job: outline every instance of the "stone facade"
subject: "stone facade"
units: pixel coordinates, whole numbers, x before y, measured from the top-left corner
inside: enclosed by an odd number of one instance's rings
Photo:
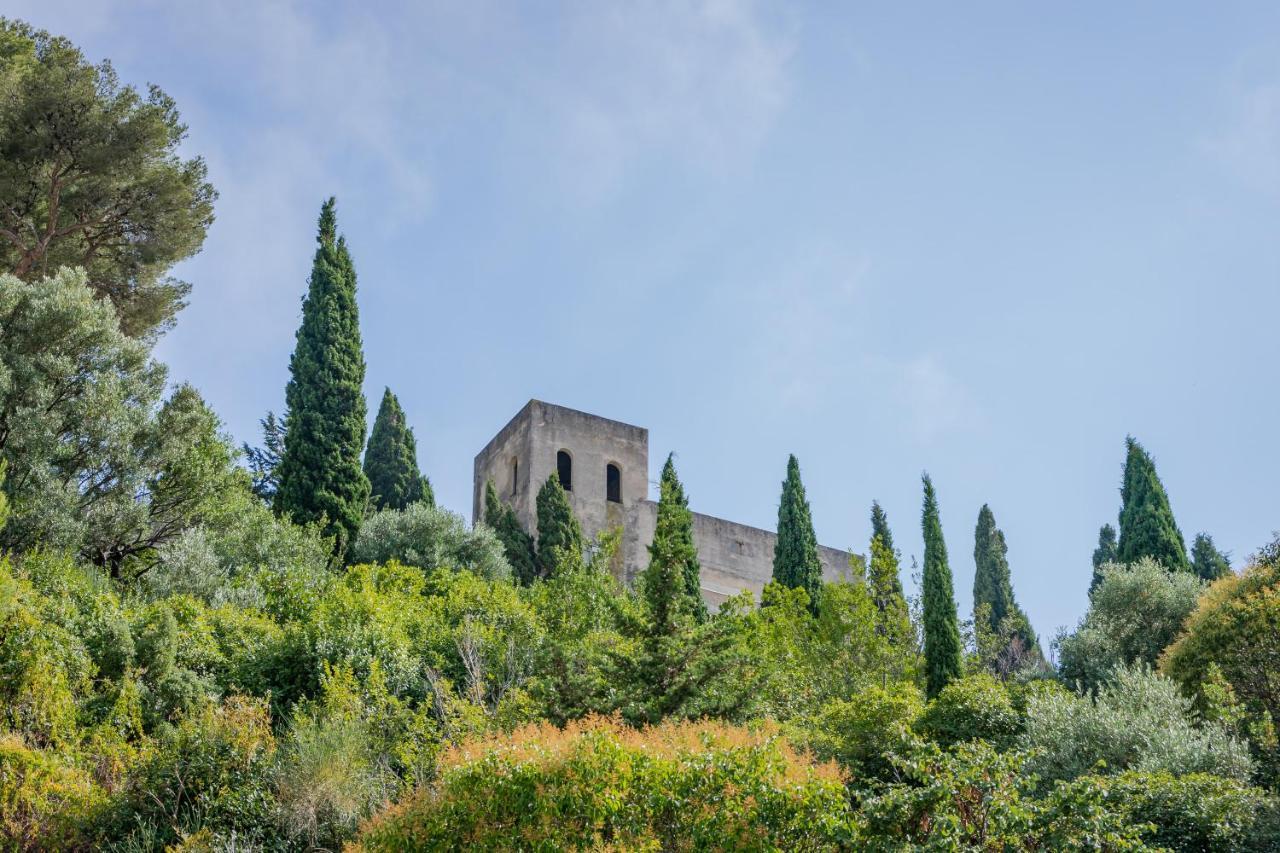
[[[623,530],[621,547],[613,568],[619,579],[629,583],[648,563],[647,548],[653,537],[658,504],[648,499],[648,429],[531,399],[476,457],[474,462],[473,519],[482,517],[485,482],[492,478],[501,498],[512,506],[525,529],[536,536],[536,494],[551,475],[568,473],[570,502],[588,538],[615,527]],[[748,588],[756,595],[771,578],[775,533],[702,514],[694,513],[694,538],[698,549],[704,598],[713,609],[730,596]],[[825,580],[849,578],[849,551],[820,546]],[[567,456],[569,470],[562,473],[563,453]],[[614,485],[610,489],[610,468],[614,469]]]

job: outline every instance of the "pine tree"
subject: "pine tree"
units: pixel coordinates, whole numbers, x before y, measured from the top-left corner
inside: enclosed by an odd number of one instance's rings
[[[538,564],[533,539],[522,527],[513,509],[500,501],[493,479],[486,481],[484,523],[494,530],[504,549],[505,554],[515,577],[520,584],[529,585],[538,575]]]
[[[773,564],[773,580],[789,588],[804,588],[809,594],[811,612],[817,614],[822,582],[822,571],[810,509],[801,480],[798,462],[795,456],[790,455],[786,478],[783,483],[778,518],[778,529]]]
[[[901,645],[909,641],[911,634],[909,611],[902,589],[899,573],[899,556],[885,545],[881,534],[875,534],[870,542],[870,562],[867,580],[872,597],[877,609],[877,633],[888,638],[896,644]]]
[[[284,451],[278,470],[279,486],[274,503],[277,512],[301,524],[324,520],[326,534],[334,537],[336,553],[341,553],[358,532],[369,495],[369,483],[359,463],[365,437],[367,409],[362,390],[365,370],[356,299],[356,273],[344,239],[336,235],[335,199],[330,198],[323,206],[319,221],[318,245],[290,365],[291,377],[286,389],[287,419]]]
[[[962,651],[952,577],[940,520],[936,494],[928,474],[923,477],[924,495],[922,525],[925,548],[922,586],[924,634],[924,647],[927,695],[931,698],[937,695],[948,683],[962,674]]]
[[[580,524],[569,503],[567,494],[561,485],[557,474],[553,473],[540,489],[536,498],[536,508],[538,527],[537,560],[540,575],[545,578],[555,577],[565,550],[581,554],[583,546],[583,535]]]
[[[1216,548],[1211,536],[1206,533],[1199,533],[1194,540],[1192,550],[1192,571],[1203,580],[1211,582],[1219,579],[1231,573],[1231,568],[1228,556]]]
[[[267,503],[271,504],[278,489],[278,469],[284,446],[285,431],[283,421],[276,418],[274,412],[268,411],[267,415],[259,421],[263,434],[263,447],[252,447],[246,442],[241,445],[250,473],[252,491]]]
[[[680,569],[684,591],[687,598],[689,611],[699,623],[706,620],[708,613],[701,589],[700,566],[693,534],[693,519],[683,487],[678,478],[674,465],[673,454],[669,454],[663,468],[660,483],[660,498],[657,513],[654,542],[650,547],[651,564],[658,559],[676,562]],[[661,549],[656,548],[661,540]]]
[[[1117,536],[1115,528],[1109,524],[1104,524],[1099,532],[1099,543],[1092,556],[1093,574],[1088,593],[1092,594],[1102,580],[1102,570],[1103,566],[1116,562],[1118,557]]]
[[[975,622],[981,613],[988,623],[982,628],[997,637],[1006,646],[1013,636],[1017,636],[1024,651],[1039,653],[1038,641],[1031,627],[1029,619],[1017,604],[1014,596],[1007,557],[1007,546],[1003,532],[996,526],[994,515],[986,503],[980,510],[975,531],[975,574],[973,592]]]
[[[1184,539],[1175,521],[1166,492],[1157,474],[1152,458],[1133,437],[1127,437],[1127,455],[1122,488],[1122,507],[1119,518],[1119,535],[1117,561],[1128,564],[1136,562],[1143,557],[1151,557],[1170,571],[1190,571]]]
[[[370,436],[364,459],[364,471],[369,480],[373,504],[378,509],[388,508],[400,510],[420,500],[434,506],[434,497],[429,481],[419,472],[416,450],[416,442],[412,429],[408,426],[402,409],[396,396],[386,387]]]
[[[872,531],[872,539],[879,537],[890,553],[896,554],[897,552],[885,512],[877,501],[873,501],[871,513]]]

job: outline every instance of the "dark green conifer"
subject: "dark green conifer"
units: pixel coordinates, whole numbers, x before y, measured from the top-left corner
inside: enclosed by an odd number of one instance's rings
[[[899,573],[899,556],[885,545],[881,535],[877,534],[871,539],[867,583],[878,612],[876,625],[877,633],[900,645],[909,641],[911,634],[909,611],[902,589]]]
[[[1109,524],[1104,524],[1099,533],[1099,543],[1092,556],[1093,574],[1089,590],[1090,595],[1102,581],[1102,567],[1117,561],[1118,555],[1117,536],[1115,528]]]
[[[422,501],[434,506],[434,496],[429,481],[421,473],[418,466],[415,437],[396,396],[386,387],[377,415],[364,457],[364,471],[370,483],[372,502],[375,508],[401,510],[410,504]]]
[[[949,683],[960,676],[962,671],[962,651],[952,577],[940,520],[936,494],[928,474],[923,477],[924,496],[922,516],[922,526],[924,542],[924,563],[922,584],[925,662],[927,695],[932,699]]]
[[[872,545],[879,538],[888,557],[887,561],[882,560],[882,565],[879,572],[880,580],[877,580],[878,574],[873,565],[869,574],[874,590],[879,583],[883,588],[881,594],[886,597],[895,597],[906,603],[900,576],[900,555],[895,547],[891,530],[887,521],[887,516],[877,501],[873,501],[871,517],[872,523]],[[874,553],[872,559],[874,564]]]
[[[798,462],[795,456],[790,455],[786,478],[783,483],[778,518],[778,529],[773,564],[773,580],[789,588],[804,588],[809,594],[811,612],[817,614],[822,582],[822,571],[810,509],[801,480]]]
[[[493,479],[486,481],[484,523],[494,530],[503,547],[508,561],[518,582],[528,586],[538,575],[538,566],[533,539],[522,527],[513,509],[499,500]]]
[[[318,245],[290,365],[291,377],[286,389],[287,419],[284,449],[278,471],[279,487],[273,502],[277,512],[301,524],[324,520],[326,534],[333,536],[339,554],[358,532],[369,496],[369,483],[360,465],[366,430],[366,403],[362,393],[365,370],[356,298],[356,273],[344,239],[336,234],[335,200],[331,197],[323,206],[319,221]]]
[[[684,591],[687,597],[689,611],[699,623],[707,618],[708,612],[701,593],[700,566],[693,534],[693,519],[684,490],[674,467],[673,454],[669,454],[663,468],[660,483],[660,496],[653,544],[649,547],[651,564],[659,560],[674,563],[679,569]]]
[[[887,515],[877,501],[873,501],[871,515],[873,540],[878,536],[890,553],[896,554],[897,550],[895,546],[891,530],[887,521]]]
[[[1025,651],[1038,651],[1038,641],[1031,628],[1029,619],[1017,604],[1013,592],[1007,556],[1007,546],[1003,532],[996,525],[993,513],[985,503],[980,510],[975,531],[975,574],[973,592],[975,619],[980,612],[988,621],[984,627],[1006,644],[1012,635],[1018,636]]]
[[[536,508],[538,528],[537,561],[540,575],[545,578],[556,576],[564,551],[581,553],[584,544],[581,526],[570,505],[567,494],[561,485],[557,474],[553,473],[540,489],[536,498]]]
[[[1118,561],[1126,564],[1136,562],[1144,557],[1152,558],[1171,571],[1190,571],[1184,539],[1175,521],[1166,492],[1157,474],[1152,458],[1133,437],[1127,437],[1127,455],[1122,488],[1122,507],[1119,519]]]
[[[1212,582],[1231,573],[1231,568],[1228,556],[1216,548],[1211,536],[1206,533],[1199,533],[1194,540],[1192,550],[1192,570],[1203,580]]]

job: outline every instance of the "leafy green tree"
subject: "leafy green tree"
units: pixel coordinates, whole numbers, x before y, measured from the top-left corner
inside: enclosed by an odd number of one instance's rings
[[[274,412],[269,411],[266,416],[259,421],[263,434],[263,447],[253,447],[246,443],[242,443],[242,452],[246,458],[252,481],[252,491],[268,504],[272,502],[279,485],[277,472],[284,447],[285,431],[284,420],[276,418]]]
[[[142,338],[171,326],[190,288],[166,275],[172,266],[199,251],[212,220],[216,193],[206,179],[206,166],[200,158],[183,159],[178,155],[187,133],[173,100],[154,85],[144,96],[131,86],[121,85],[110,63],[91,64],[71,42],[20,22],[0,19],[0,170],[0,269],[27,280],[39,280],[64,266],[84,268],[93,293],[114,305],[124,334]]]
[[[1115,528],[1109,524],[1104,524],[1099,532],[1099,543],[1092,555],[1093,573],[1089,589],[1090,595],[1102,581],[1102,566],[1117,562],[1118,556],[1117,534]]]
[[[878,501],[873,501],[871,513],[872,531],[872,539],[879,537],[890,553],[896,553],[893,537],[887,520],[887,516]]]
[[[809,595],[811,612],[816,613],[819,605],[822,586],[822,566],[818,554],[816,537],[813,527],[811,512],[802,482],[797,458],[792,454],[788,459],[787,474],[783,483],[778,515],[778,530],[773,562],[773,580],[789,588],[804,588]]]
[[[365,520],[357,537],[348,550],[347,557],[350,563],[385,563],[393,560],[431,572],[440,569],[466,569],[482,577],[493,579],[508,579],[512,572],[495,532],[482,524],[469,530],[461,516],[426,502],[409,504],[404,510],[386,509],[371,513]]]
[[[975,575],[973,593],[976,622],[980,613],[987,623],[982,628],[993,633],[1001,647],[1006,647],[1016,637],[1021,650],[1031,654],[1038,654],[1038,641],[1030,626],[1030,620],[1017,604],[1013,592],[1007,558],[1007,547],[1003,532],[996,527],[994,516],[988,505],[984,504],[980,511],[975,531]]]
[[[899,646],[912,643],[912,633],[909,611],[903,592],[899,575],[899,559],[897,554],[891,551],[879,534],[873,536],[870,548],[870,564],[867,582],[877,610],[877,631]]]
[[[336,199],[330,198],[322,208],[312,273],[290,365],[291,377],[286,389],[288,417],[283,453],[278,470],[279,487],[274,505],[277,512],[299,523],[322,522],[326,535],[334,536],[336,552],[341,553],[357,534],[368,501],[370,485],[360,463],[366,428],[366,405],[362,390],[365,372],[356,298],[356,273],[344,239],[336,234]]]
[[[688,507],[688,499],[674,467],[673,454],[669,454],[662,471],[660,483],[660,498],[657,514],[654,544],[658,544],[658,532],[662,533],[663,540],[661,558],[676,561],[680,565],[684,589],[692,615],[699,622],[705,621],[709,614],[702,593],[698,556],[693,534],[693,523],[692,514]],[[651,544],[650,549],[651,561],[659,556]]]
[[[555,576],[565,553],[581,554],[584,543],[581,527],[569,503],[567,494],[561,485],[558,476],[553,473],[541,487],[536,498],[536,508],[538,528],[537,561],[540,575],[545,578]]]
[[[1217,580],[1231,573],[1230,561],[1226,554],[1218,550],[1209,534],[1205,533],[1199,533],[1194,540],[1192,548],[1192,571],[1202,580],[1209,582]]]
[[[528,586],[538,575],[537,555],[533,539],[522,527],[513,509],[499,500],[493,479],[486,481],[484,523],[495,532],[503,547],[507,560],[511,566],[514,577],[522,584]]]
[[[962,674],[962,650],[952,577],[940,520],[936,492],[927,473],[923,478],[924,495],[922,525],[924,540],[923,599],[924,647],[926,675],[926,693],[929,698],[936,696],[944,687]]]
[[[394,394],[386,387],[364,457],[364,471],[369,481],[373,503],[376,508],[404,509],[408,504],[419,501],[434,505],[434,497],[429,480],[420,473],[417,462],[416,443],[412,428],[407,425],[403,410]]]
[[[1119,540],[1117,548],[1117,562],[1132,563],[1149,556],[1171,571],[1189,571],[1185,541],[1175,521],[1166,492],[1157,474],[1153,459],[1132,436],[1126,438],[1127,455],[1122,488],[1122,506],[1119,519]]]

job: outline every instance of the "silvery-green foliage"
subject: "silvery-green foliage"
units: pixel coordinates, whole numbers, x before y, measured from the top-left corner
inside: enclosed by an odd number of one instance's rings
[[[1044,781],[1072,779],[1094,770],[1100,761],[1106,764],[1101,773],[1117,773],[1125,770],[1166,771],[1176,774],[1204,772],[1246,782],[1253,769],[1246,744],[1234,739],[1222,724],[1198,721],[1190,700],[1183,696],[1173,681],[1154,673],[1142,663],[1131,666],[1118,665],[1098,688],[1095,698],[1053,690],[1035,694],[1029,698],[1023,745],[1033,753],[1030,769]]]
[[[382,563],[393,560],[429,571],[442,567],[467,569],[486,579],[508,578],[511,573],[502,545],[491,529],[480,523],[468,529],[462,517],[445,509],[418,502],[400,510],[383,510],[372,514],[366,518],[356,540],[348,551],[348,561],[352,563]]]
[[[256,582],[251,577],[237,577],[233,566],[221,559],[208,532],[203,528],[195,528],[185,532],[177,539],[159,548],[158,564],[144,576],[144,585],[149,596],[156,599],[181,594],[191,595],[215,607],[224,604],[232,604],[239,607],[261,608],[265,597]]]

